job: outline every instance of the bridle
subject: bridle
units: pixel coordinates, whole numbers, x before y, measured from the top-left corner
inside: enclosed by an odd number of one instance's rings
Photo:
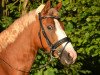
[[[52,44],[47,35],[44,28],[42,23],[42,19],[50,18],[57,19],[60,17],[52,16],[41,16],[41,13],[38,13],[39,17],[40,26],[40,30],[38,34],[39,36],[42,47],[44,48],[43,44],[42,43],[41,35],[40,31],[42,30],[42,33],[44,37],[45,38],[47,43],[50,48],[50,53],[52,58],[53,56],[53,54],[57,47],[58,47],[62,44],[66,42],[67,42],[64,47],[59,54],[60,58],[61,56],[63,51],[68,43],[72,40],[69,39],[71,38],[65,37],[62,39],[53,44]]]

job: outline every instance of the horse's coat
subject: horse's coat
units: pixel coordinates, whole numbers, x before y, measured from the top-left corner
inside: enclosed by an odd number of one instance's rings
[[[32,64],[35,59],[38,49],[43,48],[49,52],[50,52],[50,48],[52,47],[47,44],[47,41],[43,34],[43,32],[41,30],[40,22],[41,20],[44,29],[48,38],[51,42],[53,44],[58,41],[66,37],[67,37],[63,29],[63,26],[61,22],[55,18],[46,18],[42,20],[39,19],[40,16],[38,15],[39,11],[43,17],[50,16],[58,17],[58,11],[61,7],[63,5],[60,3],[54,8],[50,8],[50,1],[49,1],[45,4],[47,5],[41,5],[35,10],[31,11],[27,14],[14,21],[7,29],[0,33],[0,75],[28,75],[31,68]],[[76,61],[75,60],[77,56],[77,55],[72,46],[70,42],[69,41],[67,45],[66,43],[68,42],[66,40],[65,43],[62,44],[58,47],[57,48],[55,52],[54,50],[54,56],[57,56],[59,52],[58,50],[62,50],[62,56],[60,58],[61,63],[65,64],[71,64]],[[40,38],[39,36],[40,33]],[[56,52],[56,55],[55,54]]]

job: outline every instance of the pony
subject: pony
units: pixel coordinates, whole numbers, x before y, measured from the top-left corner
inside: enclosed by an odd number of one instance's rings
[[[6,29],[0,33],[0,75],[29,75],[29,72],[31,68],[32,64],[35,59],[37,52],[40,48],[42,48],[46,51],[50,53],[51,53],[51,55],[57,58],[61,61],[62,64],[66,65],[73,64],[75,61],[77,57],[77,54],[72,45],[70,39],[69,39],[64,31],[64,26],[62,22],[58,19],[60,18],[59,15],[58,11],[61,9],[62,5],[62,3],[61,2],[57,4],[54,8],[51,8],[51,5],[49,0],[46,4],[41,4],[38,8],[31,11],[23,16],[22,16],[16,20]]]

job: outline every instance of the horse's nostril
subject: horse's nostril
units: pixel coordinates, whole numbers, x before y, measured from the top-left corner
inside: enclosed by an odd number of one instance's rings
[[[69,53],[68,54],[68,60],[73,60],[73,56]]]
[[[70,57],[70,53],[68,53],[68,57]]]
[[[72,58],[74,58],[74,53],[72,52],[73,53],[69,53],[69,56]]]

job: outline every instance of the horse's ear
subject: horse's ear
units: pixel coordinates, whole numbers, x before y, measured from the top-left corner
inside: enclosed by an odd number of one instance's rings
[[[55,8],[58,12],[60,10],[62,6],[62,2],[59,2]]]
[[[51,5],[50,0],[48,0],[43,9],[41,13],[42,15],[46,15],[47,14],[49,9],[50,9]]]

